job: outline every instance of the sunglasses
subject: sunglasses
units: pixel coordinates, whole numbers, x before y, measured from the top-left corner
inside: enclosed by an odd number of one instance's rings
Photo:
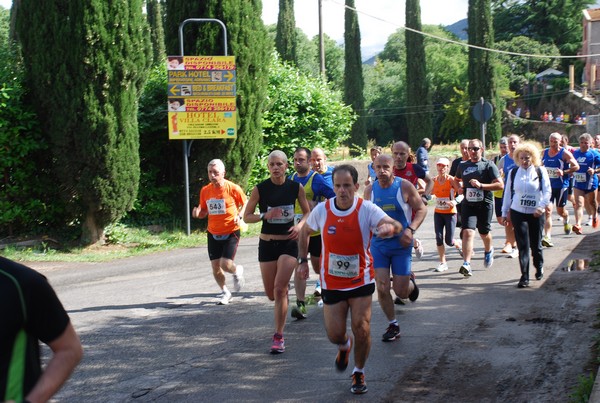
[[[468,147],[468,150],[471,151],[478,151],[482,148],[478,147]]]

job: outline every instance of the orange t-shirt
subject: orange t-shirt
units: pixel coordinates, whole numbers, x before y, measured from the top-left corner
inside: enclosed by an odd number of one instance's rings
[[[239,229],[239,225],[235,223],[236,216],[240,213],[240,208],[246,203],[246,196],[240,187],[232,182],[225,180],[224,185],[219,188],[211,183],[203,187],[200,192],[200,204],[201,210],[208,211],[208,232],[214,235],[224,235],[233,233]]]
[[[444,183],[439,183],[439,177],[436,176],[434,179],[434,184],[432,192],[436,197],[435,212],[443,214],[453,214],[457,212],[456,206],[449,202],[455,198],[455,197],[451,181],[453,180],[453,176],[448,176]]]

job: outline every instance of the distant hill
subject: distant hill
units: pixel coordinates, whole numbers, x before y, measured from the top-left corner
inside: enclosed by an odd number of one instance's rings
[[[467,18],[465,18],[453,24],[446,26],[445,29],[454,34],[460,39],[462,40],[466,40],[468,39],[468,35],[467,31],[468,27],[468,22]]]

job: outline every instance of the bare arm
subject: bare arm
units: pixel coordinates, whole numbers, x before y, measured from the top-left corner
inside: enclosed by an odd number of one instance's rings
[[[368,184],[365,188],[363,194],[363,199],[367,200],[371,200],[372,184]]]
[[[425,188],[424,195],[429,198],[431,196],[434,184],[433,180],[429,174],[427,173],[426,173],[424,178],[422,179],[424,180],[426,184]]]
[[[49,400],[60,388],[68,378],[81,359],[83,354],[82,347],[79,338],[70,322],[59,337],[48,344],[51,349],[53,354],[44,371],[34,387],[27,396],[26,399],[32,403],[45,402]]]
[[[259,195],[258,190],[255,186],[251,193],[251,195],[245,207],[243,218],[246,223],[256,223],[262,220],[259,214],[255,214],[255,210],[257,205],[259,201]]]
[[[297,197],[299,203],[303,214],[302,218],[298,224],[294,226],[289,229],[289,239],[297,239],[300,234],[300,230],[303,228],[306,221],[311,210],[310,206],[306,198],[306,194],[303,186],[300,185]]]
[[[577,161],[571,152],[565,149],[564,151],[563,149],[563,160],[568,163],[570,164],[570,168],[567,170],[563,171],[564,173],[569,174],[573,173],[578,171],[580,167]]]

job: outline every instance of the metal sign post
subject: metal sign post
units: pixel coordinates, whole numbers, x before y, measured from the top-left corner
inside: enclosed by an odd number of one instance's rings
[[[184,169],[185,189],[185,203],[186,231],[188,237],[191,233],[190,206],[189,179],[189,169],[188,160],[192,142],[188,145],[187,140],[183,139],[183,146]],[[224,56],[228,56],[227,41],[227,30],[225,24],[221,21],[217,19],[194,18],[190,19],[186,19],[180,24],[178,33],[180,49],[180,56],[185,56],[184,53],[183,29],[187,23],[214,23],[218,24],[222,27]]]
[[[483,97],[480,98],[480,103],[474,105],[472,110],[472,114],[476,121],[481,122],[481,139],[484,150],[486,144],[485,140],[486,132],[486,123],[491,117],[493,113],[493,107],[489,102],[485,102]]]

